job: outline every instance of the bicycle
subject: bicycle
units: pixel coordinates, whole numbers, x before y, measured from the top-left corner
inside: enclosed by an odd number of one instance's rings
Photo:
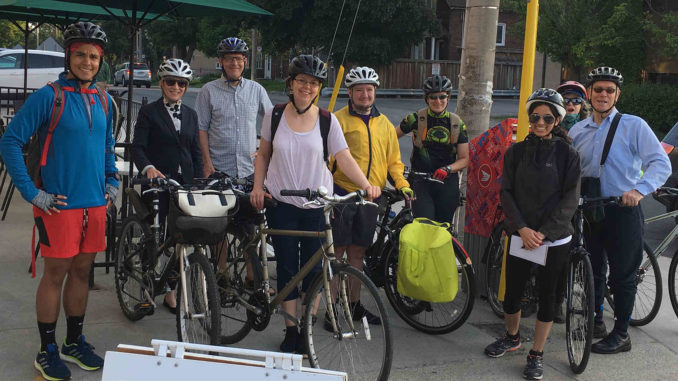
[[[397,191],[385,188],[382,192],[382,198],[377,225],[378,226],[377,239],[366,251],[364,268],[369,277],[380,287],[384,287],[388,300],[396,312],[407,324],[420,331],[431,334],[443,334],[451,332],[460,327],[467,319],[473,307],[476,291],[474,271],[469,257],[465,250],[456,238],[452,235],[452,241],[459,279],[458,291],[455,299],[448,303],[433,303],[414,299],[401,295],[397,289],[398,244],[400,231],[404,226],[412,222],[414,218],[411,209],[411,202],[407,200]],[[392,218],[390,217],[393,204],[404,200],[405,206]]]
[[[175,192],[187,189],[174,180],[161,178],[147,179],[132,179],[132,185],[138,184],[151,186],[143,194],[152,193],[154,206],[149,211],[134,187],[125,190],[136,211],[123,222],[117,245],[117,253],[115,269],[115,282],[118,301],[125,316],[133,322],[153,313],[156,307],[154,297],[169,291],[168,281],[178,278],[176,320],[178,341],[216,345],[219,341],[220,323],[220,301],[214,272],[206,256],[206,244],[210,243],[208,238],[215,235],[207,225],[218,225],[220,230],[226,222],[208,218],[192,217],[182,220],[182,216],[176,217]],[[168,190],[171,194],[170,209],[167,219],[167,234],[160,221],[158,192]],[[193,253],[188,254],[188,246],[194,247]],[[190,231],[180,225],[191,225]],[[229,197],[219,192],[220,197]]]
[[[349,202],[365,204],[363,191],[352,192],[344,196],[329,195],[323,186],[316,191],[306,190],[282,190],[280,195],[303,197],[309,200],[305,205],[322,205],[325,219],[325,230],[319,232],[271,229],[267,228],[263,210],[252,210],[243,214],[243,218],[250,218],[255,224],[252,230],[245,229],[234,235],[228,251],[228,269],[223,274],[220,290],[222,297],[222,326],[221,343],[234,343],[245,337],[251,330],[262,331],[268,326],[272,313],[278,313],[300,326],[311,366],[348,372],[349,379],[368,380],[387,380],[390,372],[393,352],[390,319],[376,287],[364,273],[335,257],[330,219],[330,213],[335,206]],[[326,239],[322,246],[279,293],[273,299],[269,293],[270,286],[266,245],[268,235],[280,235]],[[280,307],[285,298],[321,260],[323,270],[313,279],[302,302],[302,320],[283,311]],[[381,319],[381,325],[369,324],[366,317],[355,314],[350,298],[351,290],[359,289],[361,304]],[[244,278],[246,260],[254,267],[252,284],[247,286]],[[333,329],[329,333],[322,327],[316,327],[317,316],[322,316]],[[240,192],[241,201],[245,202],[246,193]]]

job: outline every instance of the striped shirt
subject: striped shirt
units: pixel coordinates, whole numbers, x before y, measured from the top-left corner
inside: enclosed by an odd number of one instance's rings
[[[253,156],[256,150],[256,142],[257,132],[261,127],[261,121],[266,111],[272,108],[271,102],[264,88],[257,83],[243,78],[236,87],[230,85],[222,78],[210,82],[203,86],[198,95],[195,104],[199,122],[199,130],[208,132],[210,157],[215,169],[231,176],[242,178],[254,173]]]

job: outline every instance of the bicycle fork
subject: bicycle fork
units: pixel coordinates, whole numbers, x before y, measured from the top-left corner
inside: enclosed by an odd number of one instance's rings
[[[189,309],[188,301],[186,269],[189,265],[188,257],[186,254],[186,246],[182,244],[177,244],[175,250],[177,251],[180,267],[180,272],[182,300],[186,318],[190,320],[197,319],[204,319],[207,315],[204,313],[195,313]],[[204,279],[200,282],[202,290],[203,305],[208,307],[207,294],[207,288]],[[202,251],[202,249],[195,248],[196,252]]]

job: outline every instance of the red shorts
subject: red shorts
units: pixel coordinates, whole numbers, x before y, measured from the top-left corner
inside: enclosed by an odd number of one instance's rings
[[[43,257],[58,258],[70,258],[82,253],[96,253],[106,250],[105,230],[106,226],[106,205],[98,207],[60,210],[60,213],[47,214],[37,207],[32,208],[37,229],[39,233],[40,250]]]

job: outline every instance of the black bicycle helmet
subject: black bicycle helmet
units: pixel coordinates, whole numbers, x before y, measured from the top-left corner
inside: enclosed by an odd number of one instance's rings
[[[320,58],[310,55],[299,55],[292,60],[289,66],[289,76],[293,78],[300,74],[306,74],[314,77],[323,82],[327,77],[327,69],[325,63]]]
[[[566,111],[563,99],[561,95],[556,91],[552,89],[544,88],[540,88],[534,92],[528,99],[526,103],[526,107],[527,113],[530,113],[530,109],[532,104],[537,103],[544,103],[552,105],[556,108],[561,119],[565,117]]]
[[[603,66],[593,69],[587,76],[587,87],[591,86],[591,85],[597,81],[610,81],[616,83],[617,87],[621,87],[623,83],[623,77],[621,73],[616,69],[611,67]]]
[[[217,51],[219,58],[226,54],[233,53],[240,53],[246,55],[249,50],[248,46],[242,39],[235,37],[229,37],[224,39],[218,44]]]
[[[423,89],[426,95],[433,93],[440,92],[451,93],[453,87],[450,79],[445,76],[438,75],[434,75],[426,80],[424,84]]]
[[[64,32],[64,38],[66,51],[70,45],[75,42],[81,42],[94,43],[99,45],[103,48],[105,48],[108,42],[106,34],[98,25],[90,22],[76,22],[76,23],[69,25]]]

